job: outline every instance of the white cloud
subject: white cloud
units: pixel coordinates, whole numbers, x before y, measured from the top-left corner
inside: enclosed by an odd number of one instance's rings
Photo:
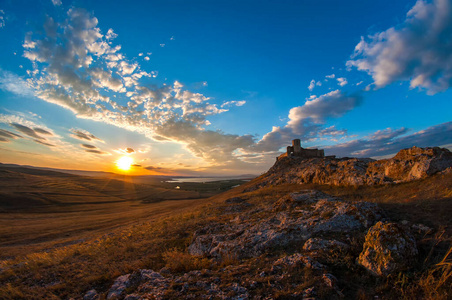
[[[159,45],[161,46],[159,47],[165,47],[165,44],[163,43]]]
[[[308,87],[309,91],[312,91],[314,89],[315,85],[315,80],[314,79],[312,80],[311,81]]]
[[[325,131],[324,125],[329,118],[337,118],[359,105],[362,101],[362,96],[356,94],[348,95],[338,90],[336,90],[308,101],[302,106],[292,108],[289,112],[289,120],[284,127],[274,126],[271,132],[267,133],[252,149],[256,151],[274,151],[285,145],[291,140],[295,138],[299,138],[304,141],[308,141],[328,134],[332,134],[337,135],[336,130],[329,130]]]
[[[371,75],[377,87],[383,87],[396,81],[409,81],[412,89],[417,87],[426,89],[428,94],[434,94],[448,89],[452,83],[452,25],[452,3],[448,0],[435,0],[431,3],[426,1],[418,0],[408,13],[404,22],[396,27],[392,27],[383,32],[379,32],[366,38],[361,37],[361,41],[355,48],[355,53],[347,63],[347,67],[355,67],[359,70],[365,71]]]
[[[34,91],[30,88],[29,84],[23,79],[15,74],[7,71],[5,71],[0,68],[0,89],[11,92],[18,95],[23,96],[32,96],[34,95]]]
[[[342,87],[346,85],[348,82],[346,78],[342,77],[338,78],[337,77],[338,85]]]
[[[335,74],[333,74],[325,76],[326,78],[333,79],[335,78]]]
[[[313,81],[312,79],[308,87],[309,91],[312,91],[313,90],[315,86],[321,86],[322,84],[322,82],[320,81],[316,82],[313,78]]]
[[[111,40],[116,38],[118,35],[115,33],[114,33],[113,29],[110,28],[107,32],[106,37],[107,40]]]
[[[151,59],[147,56],[143,58],[145,59],[143,60],[149,61]]]
[[[238,101],[228,101],[222,104],[221,107],[224,108],[222,107],[238,106],[242,106],[247,103],[246,102],[245,100],[242,100]]]
[[[0,10],[0,28],[1,28],[5,27],[5,23],[6,25],[5,20],[4,11],[2,10]]]
[[[51,0],[53,4],[53,5],[58,6],[62,5],[62,1],[60,0]]]
[[[250,146],[253,142],[254,137],[248,136],[229,135],[222,132],[207,130],[203,127],[211,123],[205,117],[222,113],[227,111],[202,94],[189,91],[179,81],[161,86],[149,84],[145,86],[140,83],[142,78],[158,76],[156,71],[148,72],[142,70],[138,62],[131,62],[120,52],[121,46],[112,46],[108,36],[113,37],[113,30],[109,31],[105,37],[97,26],[98,20],[83,9],[73,9],[68,11],[68,19],[61,22],[48,18],[45,23],[46,31],[53,38],[37,33],[28,34],[24,43],[25,56],[33,62],[34,69],[29,71],[30,77],[28,81],[35,91],[37,97],[45,101],[59,105],[70,110],[79,117],[107,123],[129,130],[142,133],[151,138],[157,136],[169,141],[181,143],[188,151],[212,164],[225,164],[238,160],[231,153],[238,147]],[[73,130],[73,137],[91,136],[79,130],[77,135]],[[228,105],[242,106],[244,101],[231,101]]]

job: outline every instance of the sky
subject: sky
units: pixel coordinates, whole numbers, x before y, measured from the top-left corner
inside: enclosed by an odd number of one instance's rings
[[[301,138],[302,147],[325,149],[325,155],[380,158],[389,156],[406,147],[452,146],[452,0],[420,1],[315,0],[271,1],[261,0],[199,1],[166,0],[162,1],[0,0],[0,158],[0,162],[55,168],[129,173],[133,175],[192,175],[197,176],[255,174],[265,172],[293,139]]]

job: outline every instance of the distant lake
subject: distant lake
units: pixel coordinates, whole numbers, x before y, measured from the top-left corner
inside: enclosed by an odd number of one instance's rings
[[[173,183],[193,182],[199,183],[206,182],[220,181],[233,180],[238,180],[249,181],[249,179],[244,179],[233,177],[194,177],[190,178],[174,178],[171,180],[166,181],[166,182]]]

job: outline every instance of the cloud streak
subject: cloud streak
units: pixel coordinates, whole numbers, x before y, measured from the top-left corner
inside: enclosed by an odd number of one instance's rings
[[[352,140],[348,142],[326,147],[325,148],[328,153],[340,156],[346,156],[369,157],[382,156],[396,153],[401,149],[416,146],[422,147],[446,145],[447,144],[452,143],[452,121],[438,125],[432,126],[424,130],[418,131],[411,134],[406,134],[410,131],[406,128],[394,129],[390,128],[378,131],[364,138]]]
[[[94,135],[85,130],[76,129],[72,128],[71,130],[70,128],[70,132],[73,132],[69,135],[72,137],[80,140],[93,141],[98,141],[102,142],[104,141]]]

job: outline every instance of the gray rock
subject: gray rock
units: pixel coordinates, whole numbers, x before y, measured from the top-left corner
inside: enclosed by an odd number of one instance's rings
[[[362,251],[358,259],[358,263],[365,267],[368,271],[377,276],[386,276],[394,272],[402,271],[410,267],[414,261],[418,253],[415,240],[413,236],[395,223],[387,223],[379,222],[372,227],[368,231]]]
[[[131,274],[127,274],[125,275],[119,276],[115,281],[111,288],[109,290],[107,296],[107,300],[112,300],[124,298],[123,297],[126,289],[131,286]]]
[[[316,261],[311,258],[311,257],[303,255],[299,253],[295,253],[295,254],[288,256],[283,257],[275,261],[273,264],[274,269],[279,270],[277,269],[290,268],[301,266],[304,266],[309,268],[318,270],[326,268],[323,265]]]
[[[90,290],[84,295],[83,300],[96,300],[100,299],[100,298],[96,290],[95,289],[91,289],[93,290]]]
[[[310,238],[310,239],[306,241],[303,247],[303,250],[310,251],[315,251],[319,250],[321,251],[340,250],[345,250],[349,248],[350,247],[346,244],[335,240],[326,240],[318,238]]]

